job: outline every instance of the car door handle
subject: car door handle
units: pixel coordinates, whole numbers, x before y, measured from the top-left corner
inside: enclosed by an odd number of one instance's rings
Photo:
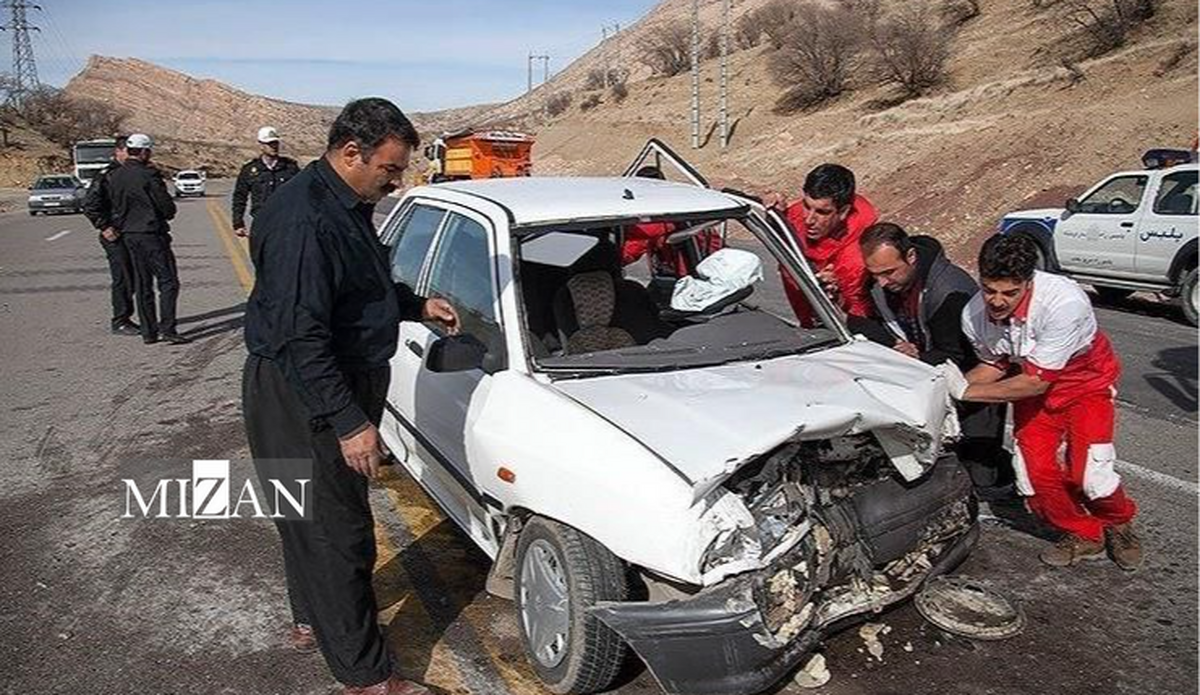
[[[1123,222],[1119,225],[1124,228],[1131,228],[1135,225],[1134,224],[1133,222]]]
[[[424,351],[423,346],[415,341],[411,340],[406,340],[405,343],[406,347],[415,355],[422,359]]]

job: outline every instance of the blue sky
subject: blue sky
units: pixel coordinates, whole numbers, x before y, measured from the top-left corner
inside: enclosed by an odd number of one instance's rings
[[[61,87],[91,54],[140,58],[200,77],[214,78],[250,92],[306,103],[340,104],[353,97],[371,94],[389,97],[408,110],[420,111],[505,100],[519,95],[526,87],[526,56],[531,52],[550,54],[553,73],[600,41],[601,26],[618,22],[626,26],[656,5],[656,0],[503,0],[290,0],[37,0],[44,11],[29,10],[29,22],[43,30],[32,37],[41,81]],[[11,69],[7,34],[0,34],[0,71]]]

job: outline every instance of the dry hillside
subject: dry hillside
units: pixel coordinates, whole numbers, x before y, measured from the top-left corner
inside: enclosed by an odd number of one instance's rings
[[[649,136],[664,139],[715,181],[753,191],[777,190],[794,193],[811,167],[826,160],[842,163],[857,171],[862,191],[877,203],[885,217],[939,236],[965,261],[1006,210],[1050,203],[1060,206],[1064,198],[1113,170],[1137,166],[1141,152],[1153,146],[1189,146],[1197,132],[1196,4],[1188,0],[1165,0],[1149,23],[1134,34],[1127,46],[1106,56],[1077,62],[1081,81],[1058,61],[1059,48],[1069,39],[1068,27],[1052,9],[1036,9],[1030,0],[980,0],[981,15],[966,23],[953,41],[948,82],[926,96],[885,109],[875,104],[894,95],[888,88],[865,83],[815,112],[780,116],[773,108],[780,91],[767,75],[768,45],[735,53],[731,61],[730,119],[735,124],[729,148],[722,152],[716,135],[717,61],[702,64],[702,149],[691,151],[688,109],[691,85],[689,75],[631,81],[628,97],[618,104],[611,93],[595,92],[604,103],[585,112],[578,107],[586,95],[573,79],[600,63],[592,54],[564,73],[564,81],[548,90],[575,89],[572,109],[541,127],[535,153],[536,174],[619,172]],[[648,23],[687,15],[690,0],[666,0],[625,39],[631,47]],[[734,11],[744,11],[762,2],[741,0]]]

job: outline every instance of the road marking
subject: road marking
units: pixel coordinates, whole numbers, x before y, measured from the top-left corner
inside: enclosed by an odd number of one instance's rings
[[[215,200],[209,200],[207,204],[208,211],[218,235],[233,266],[239,282],[248,295],[251,291],[254,281],[245,252],[237,243],[230,224],[218,206]]]
[[[1174,476],[1118,459],[1115,463],[1116,468],[1133,476],[1143,478],[1151,482],[1170,489],[1184,493],[1190,496],[1200,496],[1200,487],[1197,483],[1181,479]]]
[[[73,230],[63,230],[59,232],[46,238],[45,241],[52,242],[71,234]]]

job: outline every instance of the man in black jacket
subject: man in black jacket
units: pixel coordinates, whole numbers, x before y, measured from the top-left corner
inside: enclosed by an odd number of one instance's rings
[[[177,332],[176,311],[179,289],[179,281],[175,258],[170,246],[169,222],[176,213],[176,206],[159,171],[150,165],[152,139],[145,134],[132,134],[127,139],[127,160],[108,176],[108,196],[112,225],[128,249],[134,274],[136,300],[143,342],[150,344],[162,339],[173,344],[183,344],[191,341]],[[161,321],[155,307],[155,283],[158,290]]]
[[[249,353],[243,376],[244,417],[249,444],[260,478],[269,478],[273,461],[311,462],[313,521],[277,521],[294,624],[287,640],[297,649],[319,648],[334,676],[345,686],[344,695],[414,695],[427,690],[392,676],[392,658],[379,628],[371,578],[376,555],[367,479],[377,475],[385,454],[378,430],[390,378],[389,361],[396,350],[400,321],[431,320],[457,331],[458,315],[446,300],[419,298],[409,287],[392,282],[388,250],[379,242],[372,220],[374,204],[398,185],[420,137],[401,111],[387,100],[371,98],[350,102],[331,126],[326,154],[284,185],[263,207],[250,242],[257,280],[248,303],[245,334]]]
[[[85,215],[99,233],[99,241],[107,257],[111,279],[111,299],[112,307],[111,332],[120,335],[139,335],[139,328],[131,319],[134,312],[133,292],[134,284],[133,271],[128,249],[113,224],[109,194],[110,185],[108,180],[109,174],[121,166],[127,157],[126,138],[122,136],[116,139],[114,150],[113,161],[93,179],[84,200],[83,211]]]
[[[876,330],[855,326],[873,339],[930,365],[938,365],[950,360],[962,370],[969,370],[978,364],[978,357],[961,328],[962,309],[978,290],[976,282],[967,272],[947,259],[940,242],[929,236],[910,236],[898,225],[884,222],[875,224],[865,230],[860,240],[865,266],[871,277],[869,288],[875,311]],[[1012,480],[1010,459],[1002,446],[1006,406],[971,403],[958,406],[963,436],[956,450],[979,490],[987,497],[1003,496]]]
[[[234,230],[238,236],[247,236],[245,217],[248,198],[251,217],[257,217],[263,205],[275,191],[300,171],[296,160],[280,155],[280,139],[275,128],[268,126],[259,129],[257,137],[261,154],[243,165],[237,178],[233,192],[231,217]]]

